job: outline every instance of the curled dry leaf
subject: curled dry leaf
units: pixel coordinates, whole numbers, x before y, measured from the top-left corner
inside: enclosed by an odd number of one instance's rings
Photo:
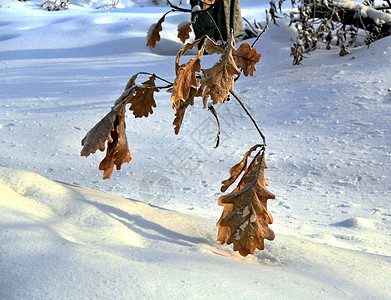
[[[179,68],[184,66],[186,64],[180,65],[179,64],[180,58],[189,50],[193,49],[194,46],[200,43],[201,39],[197,39],[192,43],[186,43],[178,52],[176,56],[175,63],[175,71],[177,76],[178,74]]]
[[[147,35],[147,42],[146,46],[147,46],[150,48],[155,48],[158,41],[160,41],[160,31],[162,31],[162,23],[164,22],[166,14],[164,14],[160,20],[156,23],[152,24],[149,29]]]
[[[203,98],[205,103],[209,95],[214,104],[219,103],[223,103],[227,99],[229,91],[233,89],[235,75],[239,75],[241,72],[237,67],[232,56],[232,51],[235,49],[233,45],[233,35],[232,33],[227,42],[227,45],[219,60],[212,68],[203,70],[200,82],[203,90]]]
[[[251,75],[252,77],[255,70],[256,70],[255,65],[260,60],[261,56],[261,54],[257,53],[256,49],[251,47],[248,43],[242,43],[239,48],[232,51],[233,58],[238,68],[242,69],[244,75],[246,76]]]
[[[180,42],[185,43],[186,40],[190,38],[190,33],[192,30],[192,22],[190,21],[186,23],[180,23],[177,29],[178,32],[177,37],[182,41]]]
[[[173,108],[177,109],[180,105],[181,101],[185,101],[189,99],[192,89],[197,89],[198,85],[198,82],[196,77],[196,73],[201,71],[201,62],[200,57],[202,57],[204,50],[203,46],[198,52],[198,55],[187,63],[179,66],[179,60],[181,56],[189,49],[190,49],[195,45],[199,43],[199,39],[196,42],[191,44],[187,44],[178,52],[176,60],[176,68],[177,75],[173,85],[171,99],[172,104],[173,102]]]
[[[147,117],[153,113],[152,107],[156,107],[156,103],[153,97],[154,92],[159,92],[159,89],[155,87],[155,76],[151,76],[147,81],[143,82],[144,87],[137,90],[135,94],[128,99],[128,102],[132,104],[129,108],[133,113],[136,118],[141,117]]]
[[[209,55],[212,55],[216,53],[218,54],[222,54],[224,51],[224,49],[212,39],[208,37],[207,36],[204,42],[205,49]]]
[[[176,135],[179,133],[184,117],[185,111],[189,105],[194,105],[194,98],[197,91],[197,89],[193,88],[192,87],[189,94],[189,98],[185,101],[180,101],[179,107],[176,108],[175,117],[173,124],[175,126],[174,131]]]
[[[266,165],[264,150],[258,152],[248,167],[244,166],[243,161],[246,161],[251,152],[255,150],[259,145],[256,145],[247,152],[242,162],[232,168],[231,178],[234,172],[236,177],[241,173],[245,172],[238,185],[230,194],[223,196],[218,199],[218,204],[224,206],[224,209],[221,217],[217,223],[217,227],[219,228],[217,240],[222,244],[227,243],[228,245],[233,243],[234,247],[234,251],[238,251],[243,256],[254,253],[256,249],[264,250],[264,239],[273,240],[275,236],[274,232],[267,226],[273,222],[273,218],[267,209],[267,199],[275,199],[275,195],[269,192],[266,188],[267,183],[264,172]]]
[[[104,151],[106,140],[108,141],[106,156],[99,165],[99,169],[104,171],[103,178],[106,179],[111,177],[114,166],[114,164],[119,171],[124,162],[130,162],[132,158],[129,149],[125,129],[126,128],[125,121],[125,104],[118,105],[114,106],[110,112],[88,132],[82,141],[83,148],[81,152],[81,156],[88,156],[92,153],[95,153],[97,150]]]
[[[128,81],[126,85],[124,90],[126,91],[128,89],[134,86],[138,75],[140,74],[138,73],[137,73],[131,77]]]
[[[221,192],[225,192],[239,176],[241,173],[247,169],[247,162],[248,158],[252,153],[254,151],[258,148],[262,146],[263,145],[257,144],[250,148],[250,150],[245,153],[244,157],[241,162],[240,162],[234,166],[229,170],[231,177],[228,179],[222,182]]]

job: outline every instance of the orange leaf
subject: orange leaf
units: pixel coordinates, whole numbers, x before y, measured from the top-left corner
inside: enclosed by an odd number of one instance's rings
[[[233,89],[235,75],[239,75],[241,72],[237,67],[233,59],[232,54],[233,49],[235,49],[233,45],[233,33],[227,41],[227,45],[222,54],[220,59],[212,68],[203,70],[203,73],[201,77],[201,86],[205,86],[202,96],[205,104],[207,97],[210,96],[214,104],[219,103],[223,103],[227,99],[229,91]]]
[[[247,169],[247,162],[248,158],[254,150],[255,151],[258,147],[262,146],[259,144],[257,144],[252,147],[251,147],[249,151],[246,152],[244,157],[241,162],[232,167],[229,172],[230,172],[231,177],[227,180],[223,181],[223,185],[221,188],[221,192],[225,192],[239,176],[241,173]]]
[[[184,24],[181,23],[178,27],[177,29],[178,31],[177,37],[181,40],[182,43],[185,43],[186,40],[190,38],[190,33],[192,30],[192,22],[190,21]],[[180,26],[181,25],[183,26]]]
[[[179,68],[182,66],[184,66],[184,64],[180,66],[179,63],[180,59],[187,51],[191,49],[201,41],[201,39],[197,39],[199,40],[196,40],[192,43],[186,43],[178,52],[176,56],[175,63],[175,71],[177,76],[178,74]],[[201,54],[200,58],[202,56]]]
[[[110,178],[115,164],[118,171],[120,170],[123,163],[126,162],[130,162],[132,158],[129,149],[125,129],[126,128],[125,121],[125,103],[114,106],[110,112],[90,130],[82,141],[83,148],[81,152],[81,156],[89,156],[89,154],[94,153],[98,150],[103,151],[105,150],[105,142],[108,141],[106,156],[99,165],[99,169],[104,171],[103,178],[105,179]]]
[[[138,73],[134,75],[129,79],[129,80],[126,85],[124,90],[126,91],[128,89],[134,86],[138,75],[140,74]]]
[[[200,57],[203,55],[204,49],[203,47],[198,51],[198,55],[187,63],[180,66],[178,64],[177,76],[174,82],[172,90],[171,102],[173,103],[173,108],[177,108],[180,106],[180,102],[189,99],[191,90],[193,89],[197,89],[198,83],[196,76],[196,72],[201,72],[201,62]],[[180,55],[178,58],[179,52],[176,59],[178,63]]]
[[[208,37],[207,37],[204,42],[205,49],[209,55],[216,54],[214,53],[220,54],[224,52],[224,49],[212,39]]]
[[[261,54],[257,53],[256,49],[251,47],[248,43],[244,43],[240,45],[240,46],[237,50],[233,50],[232,52],[233,58],[237,66],[242,69],[244,75],[246,76],[251,75],[252,77],[255,70],[256,70],[255,65],[260,60],[261,56]]]
[[[146,46],[147,46],[150,48],[154,48],[156,47],[156,43],[161,40],[159,39],[161,38],[159,32],[162,31],[162,25],[161,25],[164,21],[166,15],[165,13],[162,17],[158,22],[151,25],[148,31],[147,38],[147,42]]]
[[[136,91],[135,95],[130,97],[128,101],[131,105],[128,109],[134,112],[133,113],[135,117],[148,117],[148,115],[153,113],[152,107],[156,107],[156,103],[153,97],[153,93],[159,91],[155,86],[155,77],[151,76],[147,81],[143,82],[144,88],[141,88]]]
[[[224,209],[221,217],[217,223],[217,227],[219,228],[217,240],[222,244],[227,243],[228,245],[233,243],[234,247],[234,251],[238,251],[243,256],[254,253],[256,249],[264,250],[264,239],[273,240],[275,236],[274,232],[267,226],[274,221],[267,209],[267,199],[275,199],[275,195],[269,192],[266,188],[266,180],[264,172],[265,168],[267,168],[264,151],[260,150],[248,167],[243,169],[245,172],[236,189],[229,194],[218,198],[218,204],[224,206]],[[256,149],[260,145],[255,145],[246,154],[243,160],[247,160],[249,153]]]
[[[185,101],[180,101],[179,107],[176,108],[175,118],[173,122],[173,125],[175,125],[174,131],[176,135],[179,133],[181,125],[183,121],[186,108],[190,105],[194,105],[194,98],[197,91],[197,89],[193,88],[192,87],[189,94],[189,98]]]

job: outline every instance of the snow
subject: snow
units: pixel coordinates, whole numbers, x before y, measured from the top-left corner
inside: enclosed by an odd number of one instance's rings
[[[336,6],[350,10],[356,10],[359,15],[356,17],[359,18],[359,16],[366,18],[367,17],[371,18],[376,24],[388,23],[391,22],[391,18],[390,14],[387,14],[381,11],[376,10],[370,7],[360,3],[355,3],[354,1],[348,0],[334,0],[334,3],[338,5]]]
[[[368,48],[364,45],[352,49],[352,55],[338,57],[338,48],[317,50],[299,66],[293,66],[289,54],[293,30],[280,20],[280,27],[272,26],[260,39],[256,50],[263,55],[252,78],[242,77],[235,83],[235,91],[245,102],[266,136],[269,189],[277,198],[267,202],[274,220],[275,241],[266,241],[266,249],[244,258],[216,242],[216,222],[223,210],[217,203],[221,181],[229,177],[229,170],[259,138],[250,121],[234,100],[215,107],[220,117],[222,129],[220,147],[213,149],[217,128],[213,116],[202,108],[201,100],[187,111],[180,135],[174,135],[172,123],[174,116],[169,95],[162,91],[156,95],[157,106],[150,118],[134,119],[131,113],[127,114],[127,133],[133,160],[104,181],[98,167],[104,152],[80,158],[80,140],[111,108],[132,75],[141,71],[152,72],[171,81],[175,79],[174,60],[181,43],[176,36],[177,25],[189,19],[187,14],[169,13],[162,25],[161,40],[153,50],[145,46],[147,29],[168,9],[162,5],[157,7],[146,1],[121,1],[117,9],[93,9],[109,1],[72,1],[68,11],[48,12],[39,7],[40,1],[1,1],[0,6],[0,268],[0,299],[242,299],[246,298],[293,299],[325,298],[330,299],[391,299],[391,174],[389,165],[391,156],[390,118],[391,114],[391,37],[377,41]],[[269,1],[242,1],[242,16],[261,21]],[[202,57],[203,68],[208,68],[216,59],[215,55]],[[185,55],[183,62],[193,57]]]

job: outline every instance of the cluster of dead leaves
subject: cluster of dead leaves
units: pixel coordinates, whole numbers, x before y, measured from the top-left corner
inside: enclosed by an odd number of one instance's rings
[[[173,107],[176,111],[175,118],[173,122],[175,134],[179,133],[187,107],[193,105],[195,97],[202,97],[205,109],[209,97],[214,104],[221,103],[227,100],[229,91],[233,89],[235,78],[243,72],[244,76],[253,75],[256,69],[255,64],[260,60],[261,55],[247,43],[242,44],[237,50],[234,46],[234,39],[232,33],[224,48],[206,36],[191,43],[187,43],[178,52],[175,62],[176,79],[170,92],[172,93],[171,100]],[[149,29],[147,37],[147,46],[151,48],[155,47],[157,43],[161,39],[160,34],[166,13],[158,22],[152,25]],[[201,58],[205,53],[221,55],[219,61],[210,68],[202,70],[201,78],[197,79],[201,70]],[[178,27],[178,37],[183,44],[189,37],[192,30],[192,21],[181,23]],[[203,43],[199,50],[197,55],[185,64],[179,64],[180,58],[189,50],[201,43]],[[215,1],[206,1],[204,5],[212,4]]]
[[[237,50],[234,46],[234,38],[232,32],[230,37],[223,47],[207,37],[186,44],[178,51],[175,61],[175,69],[176,77],[170,89],[172,106],[175,110],[175,118],[173,122],[175,134],[179,133],[184,117],[186,109],[194,104],[194,97],[202,97],[205,108],[209,98],[215,104],[225,102],[234,85],[236,78],[242,73],[246,76],[254,74],[256,64],[262,56],[247,43],[242,43]],[[267,184],[264,172],[266,167],[264,145],[254,145],[245,155],[242,161],[230,169],[231,177],[224,182],[220,191],[224,192],[243,174],[236,188],[230,194],[218,198],[218,204],[224,206],[223,214],[217,224],[219,228],[218,239],[220,243],[234,244],[234,250],[245,256],[249,254],[254,254],[255,249],[264,249],[264,239],[274,240],[274,233],[268,226],[273,220],[267,209],[267,200],[276,197],[265,188]],[[123,93],[117,100],[109,113],[89,131],[82,141],[81,156],[88,156],[98,150],[102,151],[106,150],[106,155],[99,165],[99,169],[104,171],[103,178],[110,178],[115,165],[119,171],[125,162],[132,160],[125,131],[126,127],[125,121],[126,105],[130,104],[129,109],[136,118],[143,117],[148,117],[156,106],[154,95],[160,88],[156,86],[155,81],[157,77],[153,74],[141,72],[131,77],[127,84]],[[160,34],[166,13],[159,21],[151,26],[148,33],[147,46],[153,48],[160,39]],[[211,55],[216,54],[220,55],[220,59],[209,69],[201,69],[201,58],[205,52]],[[178,38],[184,43],[190,36],[192,22],[187,22],[178,27]],[[180,64],[180,60],[186,53],[202,42],[195,57],[191,58],[188,62]],[[148,79],[140,84],[136,84],[136,80],[139,74],[150,75]],[[248,166],[246,161],[257,148],[261,148]]]
[[[231,177],[222,184],[221,191],[225,192],[239,176],[243,173],[243,175],[235,189],[230,193],[219,198],[218,204],[224,206],[223,212],[221,217],[217,223],[219,229],[217,239],[222,244],[227,243],[228,245],[233,243],[235,251],[239,251],[242,256],[246,256],[254,253],[256,249],[264,250],[264,239],[273,240],[275,236],[273,231],[267,226],[274,221],[267,209],[267,199],[275,199],[275,195],[270,192],[266,189],[267,183],[264,171],[267,167],[265,157],[264,146],[257,144],[250,149],[245,155],[242,161],[231,168],[230,173]],[[247,161],[252,152],[261,146],[261,149],[255,156],[247,167]]]
[[[175,135],[179,133],[184,117],[186,109],[194,104],[194,97],[202,97],[205,108],[208,98],[215,104],[225,102],[230,92],[233,88],[236,76],[240,75],[242,69],[244,75],[252,75],[255,70],[255,65],[261,57],[249,44],[242,44],[237,50],[233,45],[233,36],[231,35],[224,48],[207,37],[184,45],[178,52],[175,61],[176,78],[171,89],[171,101],[176,114],[173,122]],[[160,91],[155,85],[156,78],[152,75],[140,85],[135,84],[138,75],[147,73],[139,72],[130,78],[125,88],[125,92],[116,102],[114,107],[86,136],[82,141],[83,149],[81,155],[86,156],[99,150],[105,151],[105,141],[108,141],[106,157],[100,164],[99,169],[104,170],[104,178],[110,178],[115,164],[119,170],[123,163],[131,160],[125,133],[125,105],[130,104],[129,108],[136,118],[141,117],[148,117],[156,106],[154,93]],[[164,20],[165,14],[157,23],[152,26],[147,45],[153,48],[160,39],[161,24]],[[201,59],[205,51],[210,54],[218,54],[222,56],[211,68],[201,70]],[[198,51],[197,55],[184,64],[180,64],[180,58],[200,42],[204,42]],[[179,28],[181,41],[186,40],[191,29],[191,21]]]
[[[261,55],[257,53],[255,49],[248,44],[242,44],[237,50],[233,45],[233,35],[231,35],[224,48],[209,38],[199,39],[192,43],[187,43],[178,53],[176,59],[176,78],[172,90],[171,102],[173,103],[173,108],[176,109],[176,117],[173,123],[175,127],[175,134],[179,132],[183,119],[186,108],[194,103],[194,97],[202,97],[205,108],[209,98],[214,104],[226,102],[229,92],[233,88],[236,76],[240,75],[242,69],[245,76],[252,75],[256,69],[255,65],[260,59]],[[221,54],[220,59],[211,68],[203,69],[199,80],[197,76],[201,69],[201,58],[205,51],[209,54]],[[190,49],[201,42],[205,40],[197,55],[188,62],[181,65],[179,63],[180,58]]]
[[[132,161],[125,130],[126,126],[125,121],[126,105],[130,104],[129,110],[132,111],[135,117],[148,117],[148,115],[153,113],[152,107],[157,107],[153,96],[154,92],[160,91],[155,86],[155,76],[153,75],[139,86],[135,84],[136,79],[139,74],[146,74],[141,72],[131,77],[127,84],[123,93],[117,100],[109,113],[91,129],[83,139],[81,143],[83,147],[81,152],[81,156],[88,156],[98,150],[103,151],[106,149],[106,140],[107,142],[107,149],[105,158],[101,162],[99,166],[99,170],[104,170],[103,179],[110,179],[115,165],[118,171],[121,169],[123,163]]]

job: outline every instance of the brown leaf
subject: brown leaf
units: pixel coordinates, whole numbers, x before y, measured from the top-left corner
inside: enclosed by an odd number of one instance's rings
[[[186,40],[190,38],[190,33],[192,30],[192,23],[190,20],[189,22],[185,24],[180,27],[177,28],[178,32],[177,37],[180,39],[182,43],[185,43]]]
[[[174,131],[176,135],[179,133],[181,125],[183,121],[186,108],[190,105],[194,105],[194,98],[197,91],[197,89],[193,88],[192,87],[189,94],[189,98],[185,101],[180,101],[179,107],[176,108],[175,118],[173,122],[174,127],[175,125]]]
[[[255,65],[260,60],[261,56],[261,54],[257,53],[256,49],[251,47],[248,43],[244,43],[240,45],[240,46],[237,50],[233,50],[232,52],[233,58],[237,66],[242,69],[244,75],[246,76],[251,75],[252,77],[255,70],[256,70]]]
[[[201,72],[201,62],[200,57],[203,55],[204,49],[203,47],[198,51],[198,55],[194,58],[193,58],[187,63],[180,66],[177,71],[177,75],[173,85],[172,92],[171,101],[173,104],[173,108],[177,109],[180,105],[181,101],[185,101],[189,99],[192,89],[197,89],[198,83],[196,76],[196,72]],[[178,54],[177,56],[177,61],[179,62]],[[192,47],[195,45],[193,43]]]
[[[126,85],[124,90],[126,91],[128,89],[134,86],[138,75],[140,74],[138,73],[134,75],[129,79],[129,80]]]
[[[267,209],[267,199],[275,199],[275,196],[266,189],[266,180],[264,172],[265,168],[267,168],[264,151],[260,150],[248,167],[244,167],[245,172],[236,189],[229,194],[218,198],[218,204],[224,206],[224,210],[220,219],[217,223],[219,230],[217,239],[222,244],[234,244],[234,250],[239,252],[242,256],[254,253],[256,249],[264,250],[264,239],[273,240],[275,236],[274,232],[267,226],[274,221]],[[248,158],[249,154],[256,149],[260,145],[255,145],[246,153],[245,157],[239,165]],[[233,167],[236,172],[241,167]]]
[[[176,56],[175,63],[175,71],[177,76],[178,74],[178,72],[180,67],[186,65],[184,64],[180,66],[179,63],[180,59],[187,51],[191,49],[201,41],[201,39],[197,39],[199,40],[196,40],[192,43],[186,43],[178,52]]]
[[[223,103],[227,99],[229,91],[233,89],[234,83],[234,79],[235,75],[239,75],[241,72],[237,67],[233,59],[232,55],[232,51],[235,49],[233,45],[233,36],[231,33],[231,36],[227,42],[227,45],[222,54],[220,59],[212,68],[203,70],[203,73],[201,77],[201,86],[206,86],[203,90],[203,97],[205,103],[208,96],[210,96],[214,104],[219,103]]]
[[[153,93],[159,91],[159,89],[155,88],[155,77],[151,76],[147,81],[143,82],[144,88],[141,88],[136,91],[135,95],[130,97],[128,101],[131,105],[128,109],[134,112],[133,113],[136,118],[141,117],[148,117],[148,115],[153,113],[152,107],[156,107],[156,103],[153,97]]]
[[[126,162],[130,162],[132,158],[129,149],[125,129],[125,104],[114,106],[110,112],[90,130],[82,141],[83,148],[81,152],[81,156],[88,156],[92,153],[96,153],[96,150],[104,151],[106,140],[108,141],[106,156],[99,165],[99,169],[104,171],[103,178],[105,179],[110,178],[115,164],[118,171],[120,170],[123,163]]]
[[[212,39],[208,37],[207,37],[204,42],[205,49],[208,54],[211,55],[216,54],[214,53],[221,54],[224,52],[224,49]]]
[[[246,152],[244,157],[241,162],[240,162],[231,168],[229,172],[230,172],[231,177],[228,179],[222,182],[224,184],[221,188],[221,192],[225,192],[239,176],[243,171],[246,171],[247,167],[247,162],[248,158],[252,153],[254,151],[259,147],[262,145],[258,144],[257,144],[250,148],[250,150]]]
[[[155,48],[158,41],[160,41],[160,37],[161,39],[159,32],[162,31],[162,24],[164,21],[166,15],[165,13],[162,17],[158,22],[151,25],[148,31],[147,38],[147,42],[146,46],[147,46],[150,48]]]

